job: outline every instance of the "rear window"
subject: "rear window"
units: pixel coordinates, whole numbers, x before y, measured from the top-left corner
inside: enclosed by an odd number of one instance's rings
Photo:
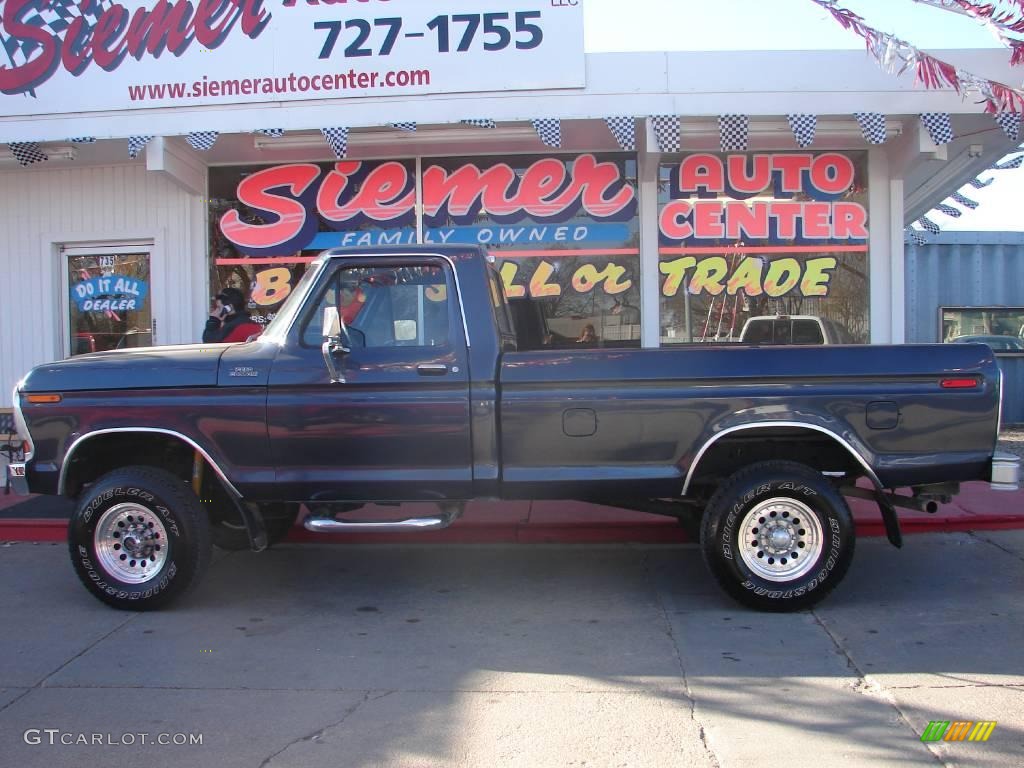
[[[824,339],[819,324],[811,320],[796,320],[792,322],[792,335],[790,343],[799,345],[802,344],[824,344]]]
[[[758,344],[772,343],[772,334],[774,322],[770,321],[755,321],[748,324],[744,332],[743,341],[747,343]]]

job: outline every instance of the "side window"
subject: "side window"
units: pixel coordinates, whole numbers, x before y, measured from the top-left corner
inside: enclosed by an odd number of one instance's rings
[[[321,342],[321,321],[325,307],[336,306],[349,332],[350,340],[355,347],[434,347],[447,345],[449,340],[449,306],[446,276],[443,267],[432,265],[418,265],[403,267],[342,267],[332,275],[303,331],[303,344],[318,347]]]

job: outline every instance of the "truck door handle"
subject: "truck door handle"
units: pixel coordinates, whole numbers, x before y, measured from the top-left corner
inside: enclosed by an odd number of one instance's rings
[[[417,372],[423,376],[443,376],[447,374],[449,368],[444,364],[422,364],[417,366]]]

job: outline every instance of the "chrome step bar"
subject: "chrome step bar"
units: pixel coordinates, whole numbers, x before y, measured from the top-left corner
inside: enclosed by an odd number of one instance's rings
[[[447,510],[438,515],[394,521],[345,520],[334,517],[318,516],[307,517],[303,523],[305,529],[314,533],[347,533],[370,532],[377,533],[429,531],[447,528],[461,516],[463,506],[445,504]]]

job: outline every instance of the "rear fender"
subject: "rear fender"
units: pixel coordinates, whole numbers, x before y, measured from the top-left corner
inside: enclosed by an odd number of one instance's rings
[[[875,456],[848,424],[832,418],[806,412],[774,411],[769,415],[737,412],[708,426],[694,445],[692,460],[687,468],[682,494],[686,496],[699,469],[701,461],[716,443],[727,436],[780,428],[806,429],[826,436],[842,447],[861,468],[877,489],[881,490],[882,486],[873,468]]]

